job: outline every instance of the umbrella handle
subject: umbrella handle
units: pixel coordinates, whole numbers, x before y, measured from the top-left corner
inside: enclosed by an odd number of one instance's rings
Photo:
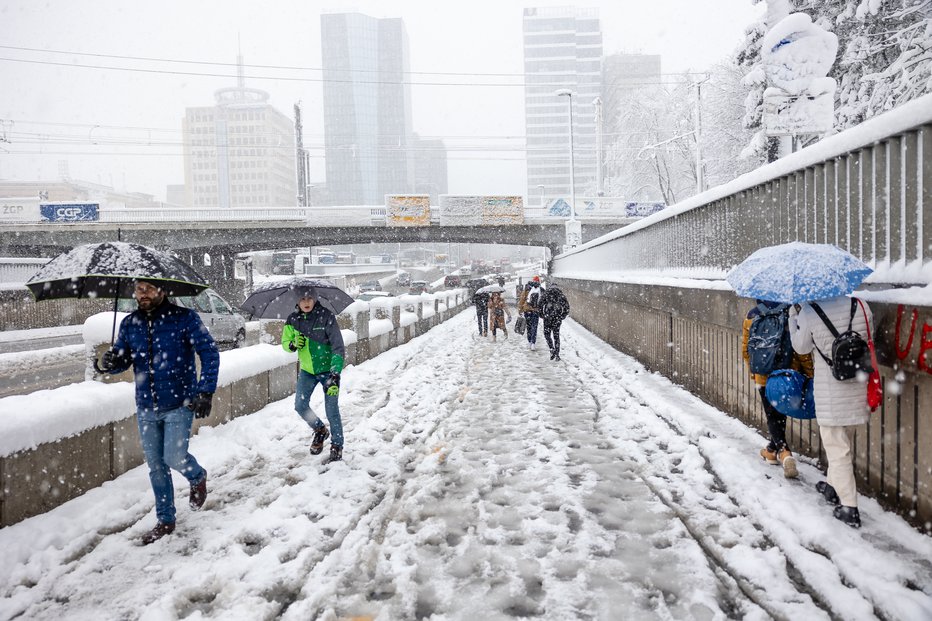
[[[113,310],[114,312],[113,318],[113,322],[111,336],[111,350],[115,340],[116,322],[118,305],[119,295],[119,287],[117,290],[114,300],[114,306]]]

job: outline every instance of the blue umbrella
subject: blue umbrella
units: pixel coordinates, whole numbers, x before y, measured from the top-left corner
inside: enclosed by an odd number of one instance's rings
[[[848,294],[854,291],[873,270],[851,254],[831,244],[814,244],[799,242],[792,242],[757,250],[729,272],[726,279],[736,292],[743,297],[786,303],[797,303],[834,297]]]

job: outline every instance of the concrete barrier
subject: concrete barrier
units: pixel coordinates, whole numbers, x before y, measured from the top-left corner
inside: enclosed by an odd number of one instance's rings
[[[742,322],[755,301],[737,297],[732,291],[563,279],[559,280],[571,304],[571,317],[614,347],[638,359],[649,369],[663,374],[707,402],[767,434],[766,419],[756,387],[747,370],[741,352]],[[856,432],[854,461],[859,491],[874,497],[920,528],[932,533],[932,307],[911,307],[901,304],[871,302],[875,325],[875,338],[886,396],[880,408],[871,415],[870,423]],[[816,421],[788,419],[787,436],[792,451],[817,459],[824,470],[827,466]]]
[[[0,528],[54,508],[120,475],[144,462],[135,413],[129,413],[126,418],[106,425],[89,429],[79,434],[0,458]],[[217,425],[260,410],[268,404],[293,395],[298,367],[296,363],[290,363],[218,387],[214,397],[211,417],[194,421],[193,433],[205,426]],[[350,321],[356,330],[357,341],[347,346],[347,364],[358,364],[380,353],[415,338],[415,330],[400,326],[400,308],[392,309],[393,330],[370,341],[368,337],[368,309]],[[263,322],[261,342],[280,344],[283,322]],[[464,290],[447,304],[450,309],[447,318],[466,308],[467,298]],[[132,373],[119,375],[118,381],[132,381]],[[421,327],[425,332],[429,325],[425,322]]]

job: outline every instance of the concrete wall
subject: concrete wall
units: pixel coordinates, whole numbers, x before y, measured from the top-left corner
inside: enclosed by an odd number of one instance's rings
[[[766,420],[756,388],[746,369],[740,349],[743,317],[754,302],[728,291],[560,279],[571,305],[571,317],[615,347],[641,361],[645,366],[668,377],[707,402],[767,434]],[[871,303],[875,321],[875,338],[885,389],[885,403],[871,415],[870,424],[856,431],[855,469],[860,492],[874,497],[922,529],[932,532],[932,307]],[[787,435],[792,451],[818,459],[823,470],[827,466],[819,435],[817,422],[788,419]]]
[[[138,436],[136,417],[134,413],[125,419],[22,452],[0,458],[0,528],[49,510],[143,463],[144,459]],[[268,404],[286,398],[294,393],[297,364],[288,364],[219,387],[214,396],[212,413],[209,418],[194,421],[193,434],[202,426],[217,425],[260,410]],[[416,331],[399,327],[400,312],[393,312],[394,331],[376,339],[377,345],[368,340],[368,310],[354,321],[359,340],[347,347],[347,364],[358,364],[390,348],[411,340]],[[438,313],[433,318],[417,321],[421,331],[425,331],[465,309],[469,303],[465,290],[442,316]],[[281,321],[265,324],[267,340],[280,343]]]

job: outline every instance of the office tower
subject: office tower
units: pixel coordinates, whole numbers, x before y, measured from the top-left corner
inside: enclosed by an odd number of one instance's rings
[[[569,112],[570,99],[573,106],[573,135],[575,162],[575,184],[577,196],[596,193],[596,107],[593,101],[601,95],[602,59],[602,39],[597,8],[548,7],[544,8],[525,8],[523,17],[528,203],[537,205],[542,195],[570,197]],[[558,89],[569,89],[573,93],[571,98],[554,94]]]
[[[429,194],[432,206],[439,204],[439,195],[448,193],[448,177],[447,154],[444,142],[439,139],[424,139],[414,134],[412,142],[413,146],[414,178],[415,185],[413,192],[417,194]]]
[[[323,88],[327,202],[333,205],[384,205],[384,195],[413,192],[414,178],[411,145],[411,102],[409,80],[408,43],[403,21],[399,18],[375,18],[357,13],[341,13],[321,15],[321,39],[324,83]]]
[[[183,122],[186,204],[195,207],[239,208],[296,205],[295,142],[292,121],[268,103],[269,94],[261,90],[245,87],[242,58],[238,56],[239,74],[237,86],[215,91],[215,106],[187,108]]]

